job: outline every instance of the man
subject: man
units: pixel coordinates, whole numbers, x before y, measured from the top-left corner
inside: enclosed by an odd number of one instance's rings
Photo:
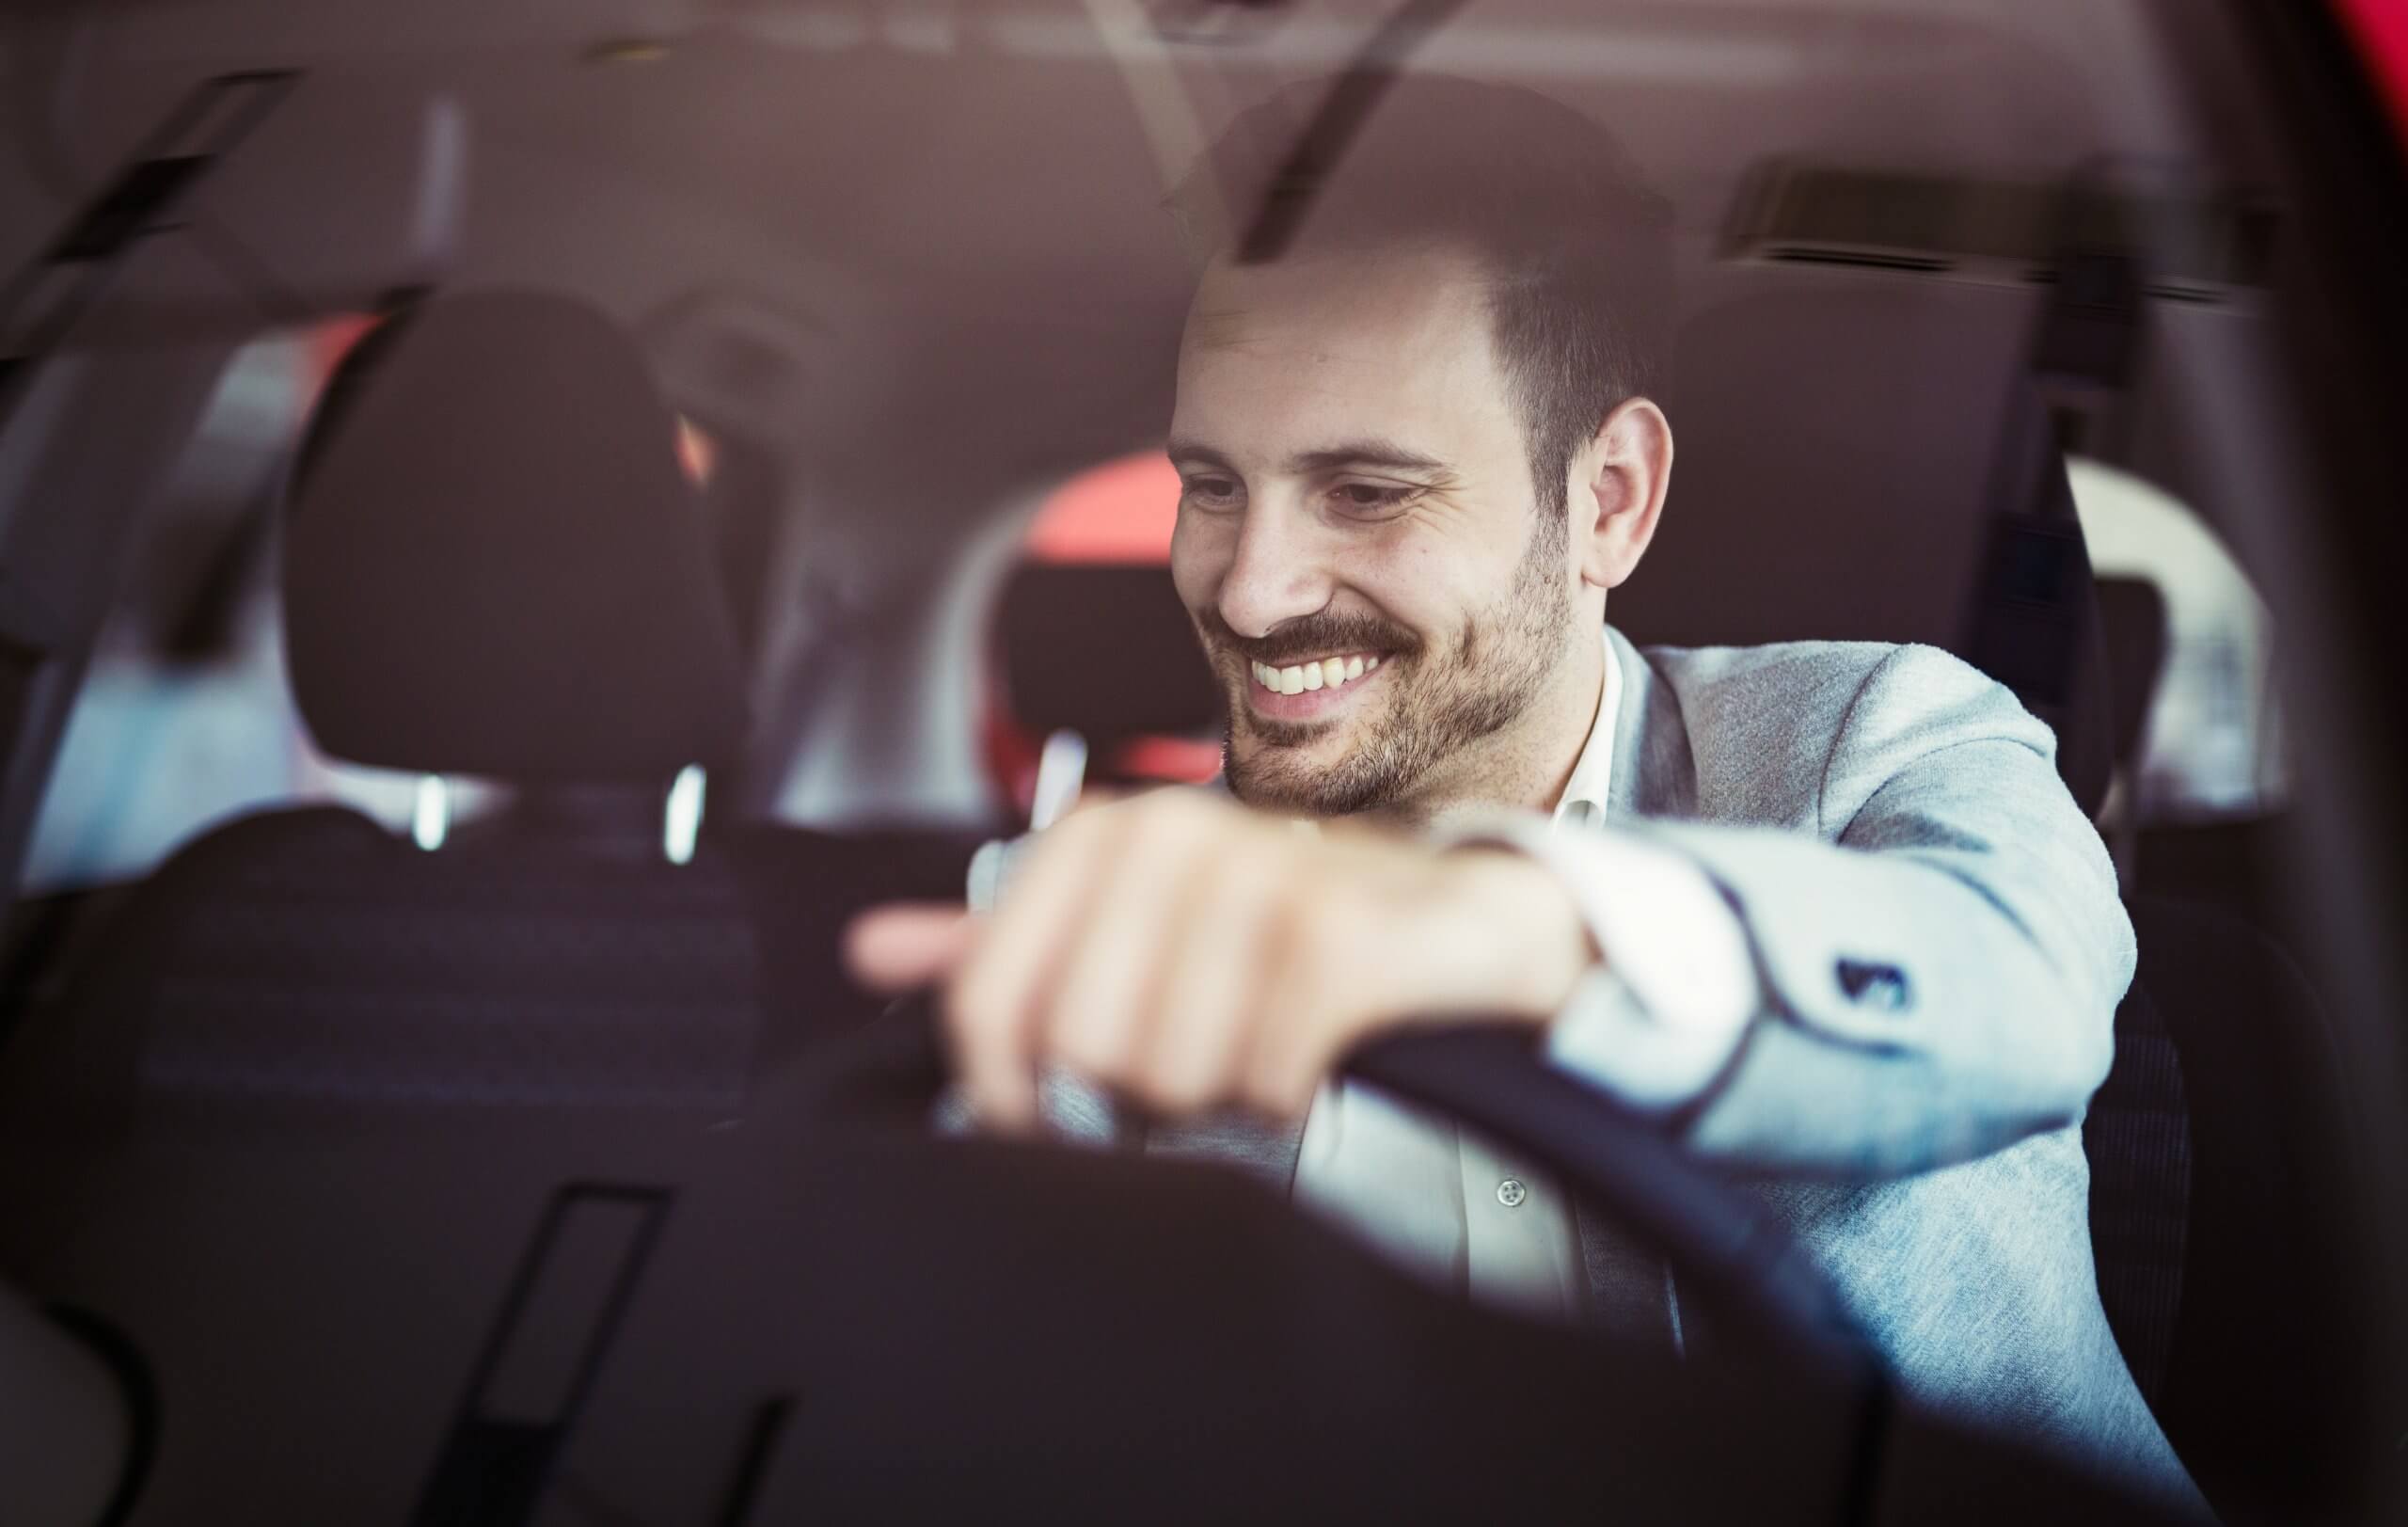
[[[2103,846],[2053,771],[2053,736],[1995,683],[1935,649],[1859,644],[1641,652],[1603,624],[1610,592],[1637,569],[1666,504],[1672,428],[1653,398],[1669,300],[1666,219],[1593,124],[1527,93],[1429,80],[1400,88],[1311,201],[1293,247],[1268,262],[1217,251],[1199,280],[1182,341],[1169,453],[1182,482],[1172,571],[1229,706],[1226,793],[1165,791],[1076,813],[1020,854],[997,911],[885,908],[852,931],[856,967],[893,989],[939,980],[967,1097],[989,1126],[1018,1130],[1038,1118],[1040,1073],[1058,1067],[1166,1119],[1161,1142],[1255,1158],[1432,1276],[1521,1307],[1677,1328],[1679,1290],[1513,1162],[1328,1076],[1347,1049],[1387,1026],[1467,1013],[1544,1031],[1551,1058],[1715,1159],[1757,1169],[1763,1194],[1821,1262],[1909,1391],[2188,1497],[2189,1485],[2122,1364],[2095,1291],[2079,1121],[2110,1060],[2112,1014],[2132,973],[2133,945]],[[1246,151],[1289,143],[1276,103],[1241,119],[1192,186],[1249,206]],[[1274,1122],[1247,1132],[1196,1121],[1233,1105]]]

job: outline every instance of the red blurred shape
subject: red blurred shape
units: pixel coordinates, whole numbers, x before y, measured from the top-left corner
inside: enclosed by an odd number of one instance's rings
[[[2346,29],[2353,35],[2359,53],[2386,103],[2404,152],[2408,151],[2408,0],[2335,0],[2335,7]]]
[[[1025,539],[1024,554],[1029,561],[1053,564],[1158,565],[1167,563],[1177,514],[1180,480],[1167,460],[1158,453],[1145,453],[1122,457],[1086,470],[1063,485],[1042,506]]]
[[[1115,773],[1135,779],[1195,784],[1207,783],[1219,775],[1223,762],[1223,745],[1215,740],[1183,738],[1155,736],[1133,739],[1122,746],[1109,762]]]
[[[307,386],[308,403],[312,404],[344,357],[383,320],[372,314],[346,314],[325,319],[311,326],[309,336],[309,375]]]

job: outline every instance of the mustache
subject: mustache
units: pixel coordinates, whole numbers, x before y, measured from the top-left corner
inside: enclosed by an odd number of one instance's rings
[[[1230,628],[1216,610],[1196,612],[1195,621],[1208,647],[1229,652],[1244,659],[1280,667],[1303,658],[1349,651],[1372,651],[1402,656],[1418,650],[1420,644],[1408,630],[1372,615],[1317,614],[1294,618],[1262,638],[1246,638]]]

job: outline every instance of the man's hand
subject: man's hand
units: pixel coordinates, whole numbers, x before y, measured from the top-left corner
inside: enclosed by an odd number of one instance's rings
[[[1079,810],[1038,837],[991,919],[951,907],[891,906],[865,913],[848,931],[848,960],[867,984],[895,992],[940,981],[957,1067],[981,1120],[996,1128],[1025,1129],[1037,1119],[1036,1074],[1056,1064],[1166,1114],[1237,1105],[1286,1118],[1300,1114],[1339,1058],[1373,1031],[1416,1019],[1491,1018],[1537,1025],[1554,1014],[1598,955],[1570,899],[1544,867],[1508,851],[1436,851],[1412,840],[1349,826],[1308,832],[1198,791],[1164,790]]]

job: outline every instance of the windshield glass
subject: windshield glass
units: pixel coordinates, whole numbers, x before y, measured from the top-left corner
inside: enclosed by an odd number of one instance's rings
[[[1657,1195],[1769,1224],[1911,1406],[2106,1479],[2177,1518],[2371,1519],[2398,1486],[2400,1041],[2386,917],[2397,875],[2380,510],[2400,480],[2372,261],[2399,227],[2381,8],[2050,3],[1051,0],[374,8],[237,4],[0,7],[11,111],[0,145],[0,698],[9,730],[0,848],[13,856],[0,1104],[101,1087],[172,1156],[195,1118],[458,1116],[534,1137],[584,1108],[800,1120],[810,1060],[900,996],[933,992],[959,1134],[1016,1124],[1228,1169],[1480,1317],[1581,1324],[1683,1355],[1739,1279],[1661,1221],[1605,1231],[1578,1161],[1348,1060],[1434,1019],[1503,1014],[1521,1049],[1700,1176]],[[123,1258],[163,1206],[118,1182],[107,1233],[80,1249],[31,1169],[9,1276],[156,1310]],[[658,1415],[605,1376],[557,1489],[596,1519],[672,1508],[608,1449]],[[427,1313],[425,1393],[457,1392],[495,1268],[531,1249],[517,1201]],[[712,1167],[613,1141],[495,1146],[532,1184],[708,1181]],[[735,1315],[665,1241],[664,1329]],[[174,1462],[166,1500],[202,1502],[242,1448],[213,1434],[215,1463]],[[387,1288],[326,1232],[297,1257],[337,1284]],[[298,1199],[244,1220],[266,1244],[316,1213]],[[454,1183],[396,1144],[380,1182]],[[712,1327],[693,1370],[726,1389],[728,1342]],[[360,1477],[433,1478],[395,1445]],[[242,1377],[267,1417],[291,1374]],[[232,1252],[201,1303],[252,1284]]]

